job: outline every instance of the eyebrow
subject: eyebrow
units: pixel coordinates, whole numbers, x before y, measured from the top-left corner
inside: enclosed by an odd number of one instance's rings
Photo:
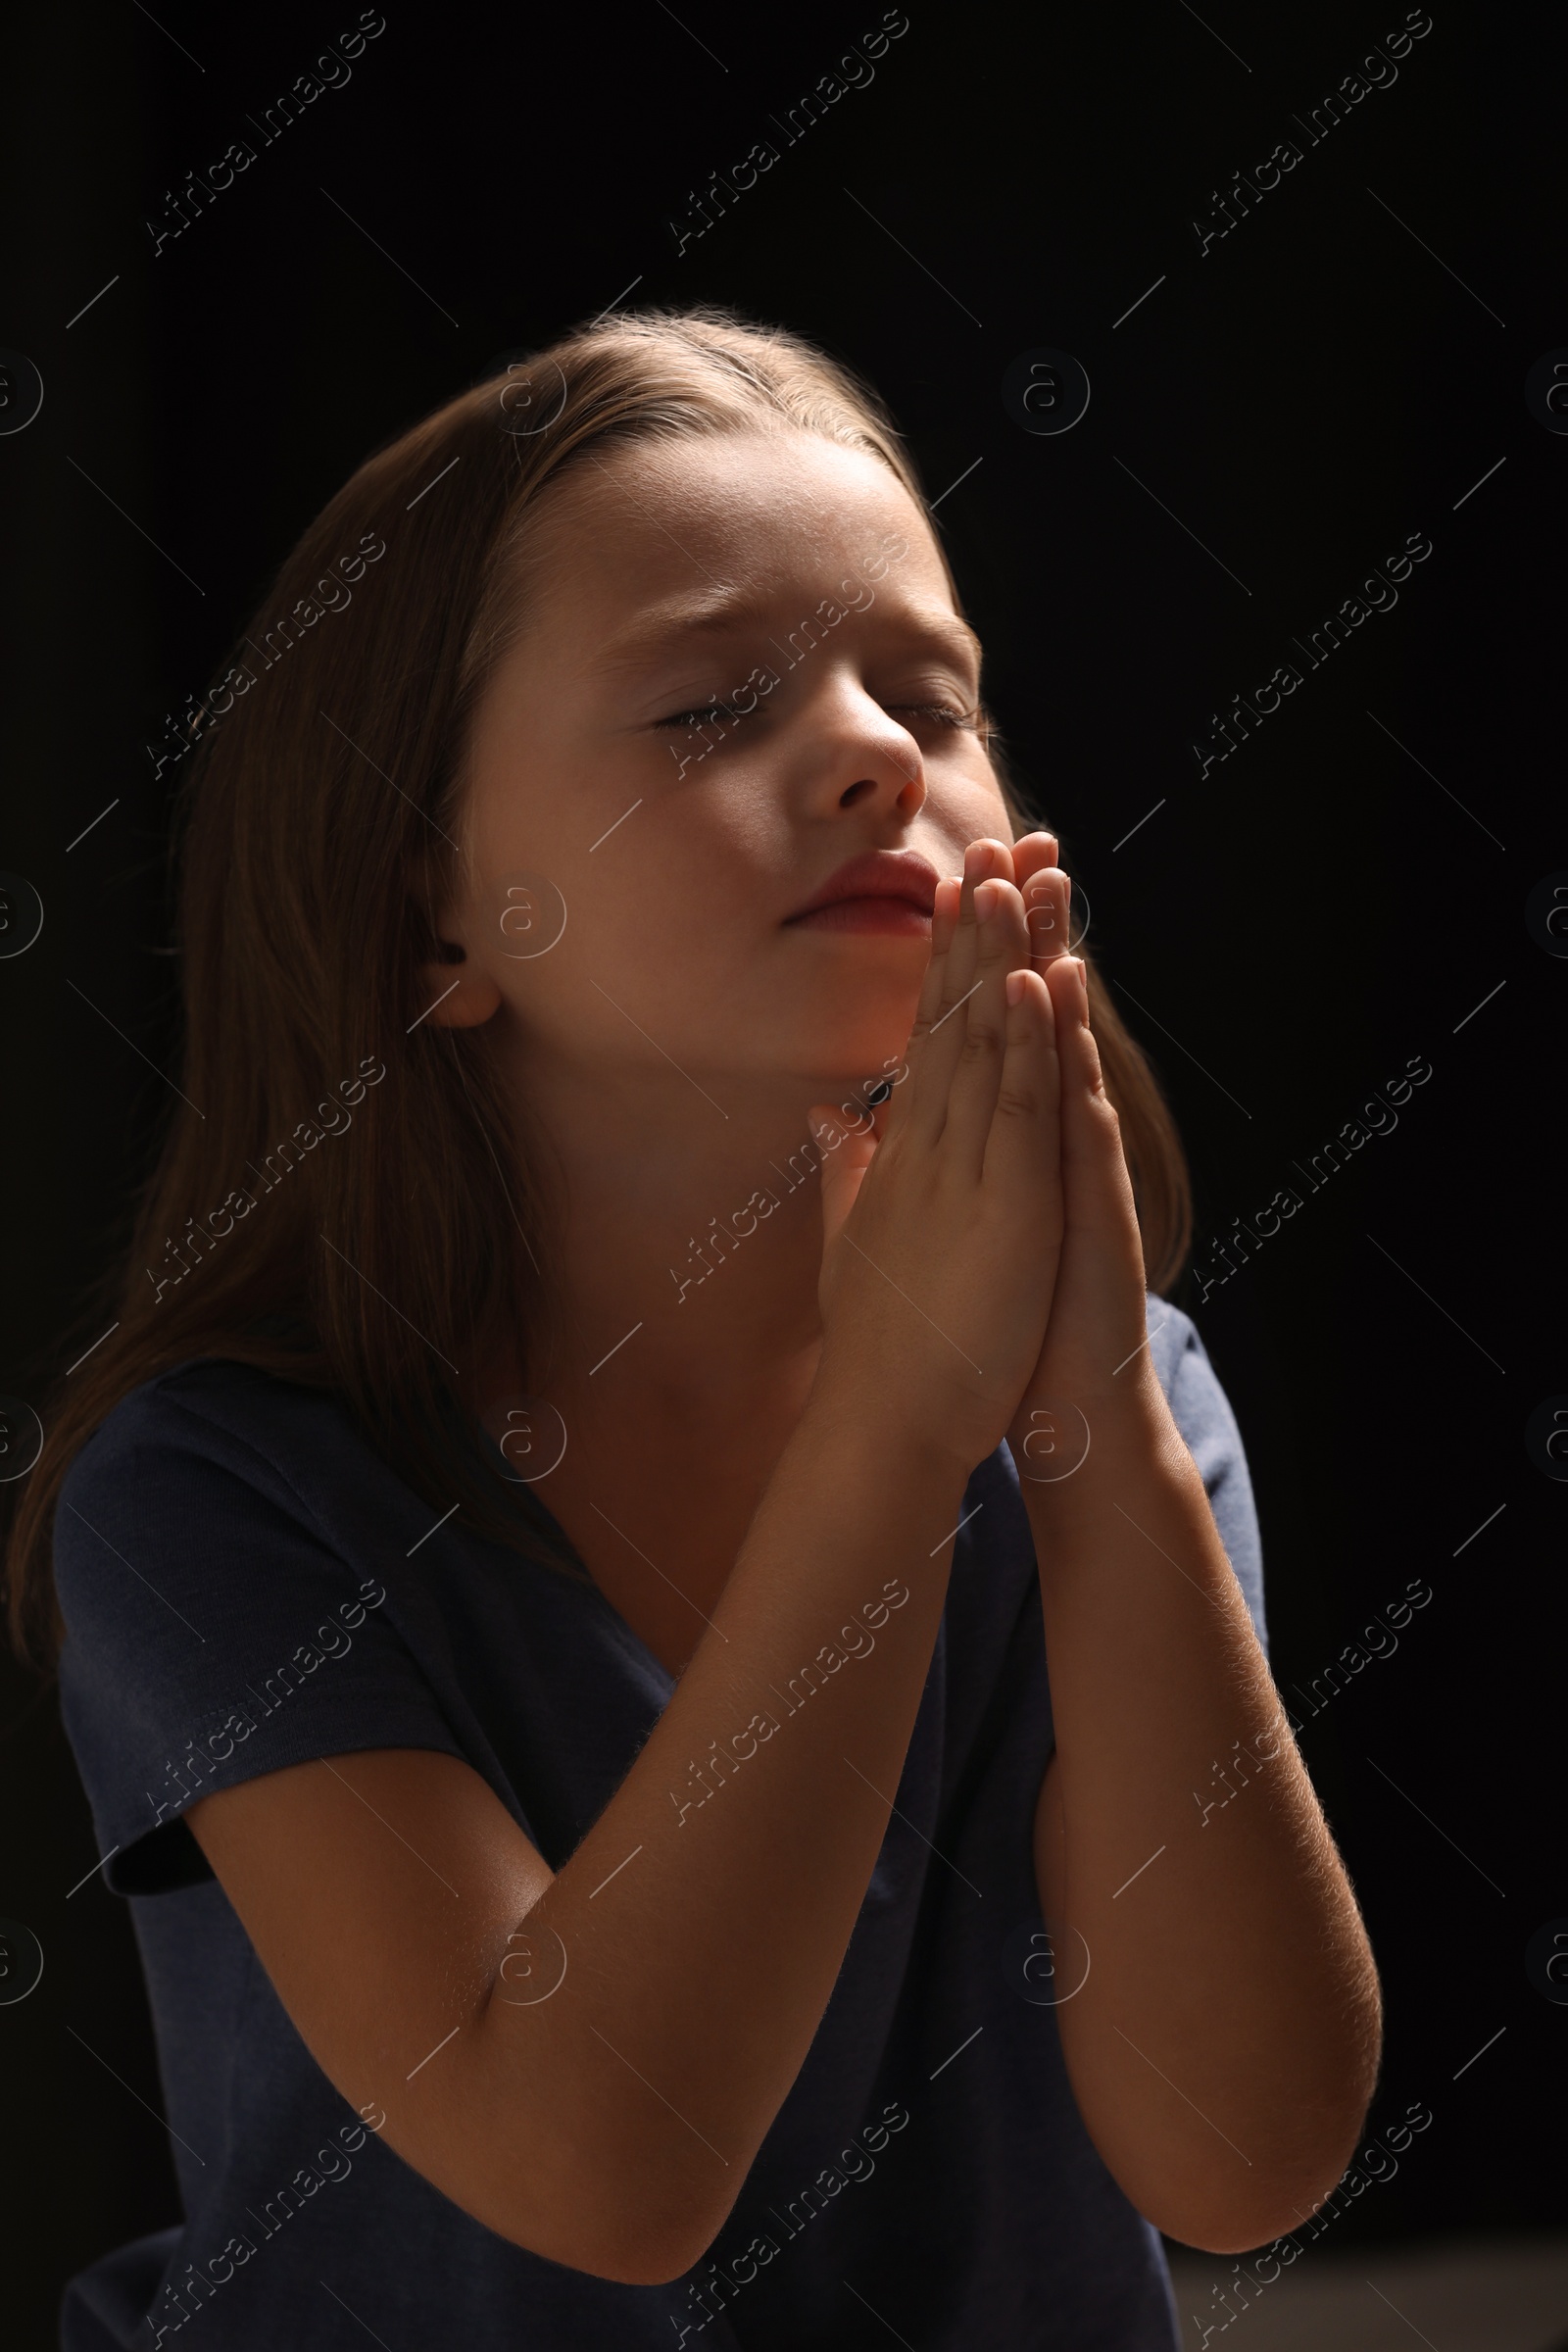
[[[777,624],[781,609],[776,599],[751,591],[721,591],[716,594],[658,608],[607,642],[592,667],[601,674],[635,670],[660,654],[688,642],[737,634],[750,626],[763,631],[769,619]],[[959,615],[939,607],[921,607],[909,617],[917,631],[928,639],[970,653],[978,664],[984,651],[978,634]]]

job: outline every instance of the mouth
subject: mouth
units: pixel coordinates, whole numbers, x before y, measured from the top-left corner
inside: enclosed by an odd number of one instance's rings
[[[865,935],[903,936],[929,939],[938,873],[928,860],[912,852],[871,851],[852,858],[837,869],[805,906],[786,918],[785,927]]]
[[[797,929],[929,938],[931,934],[931,915],[909,901],[884,896],[864,896],[841,900],[790,919],[786,927]]]

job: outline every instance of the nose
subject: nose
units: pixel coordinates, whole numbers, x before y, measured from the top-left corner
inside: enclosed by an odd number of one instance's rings
[[[845,680],[819,706],[816,735],[819,763],[812,798],[839,810],[860,808],[909,820],[919,812],[927,796],[922,753],[914,737],[856,683]]]

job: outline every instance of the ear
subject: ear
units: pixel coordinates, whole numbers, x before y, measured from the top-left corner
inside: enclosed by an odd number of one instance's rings
[[[495,1014],[502,1001],[498,983],[473,962],[460,943],[443,937],[441,959],[425,961],[419,968],[426,990],[427,1011],[420,1017],[423,1025],[467,1028],[481,1025]]]

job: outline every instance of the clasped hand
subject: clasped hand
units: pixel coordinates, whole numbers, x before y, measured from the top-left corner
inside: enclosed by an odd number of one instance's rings
[[[812,1106],[811,1129],[823,1153],[822,1380],[885,1408],[915,1442],[958,1457],[966,1475],[1005,1438],[1021,1469],[1060,1432],[1060,1405],[1073,1405],[1088,1418],[1149,1393],[1144,1263],[1132,1186],[1090,1022],[1085,964],[1067,953],[1070,887],[1050,833],[1034,833],[1011,845],[981,839],[967,848],[963,875],[938,884],[930,955],[901,1080],[869,1129],[854,1132],[830,1105]]]

